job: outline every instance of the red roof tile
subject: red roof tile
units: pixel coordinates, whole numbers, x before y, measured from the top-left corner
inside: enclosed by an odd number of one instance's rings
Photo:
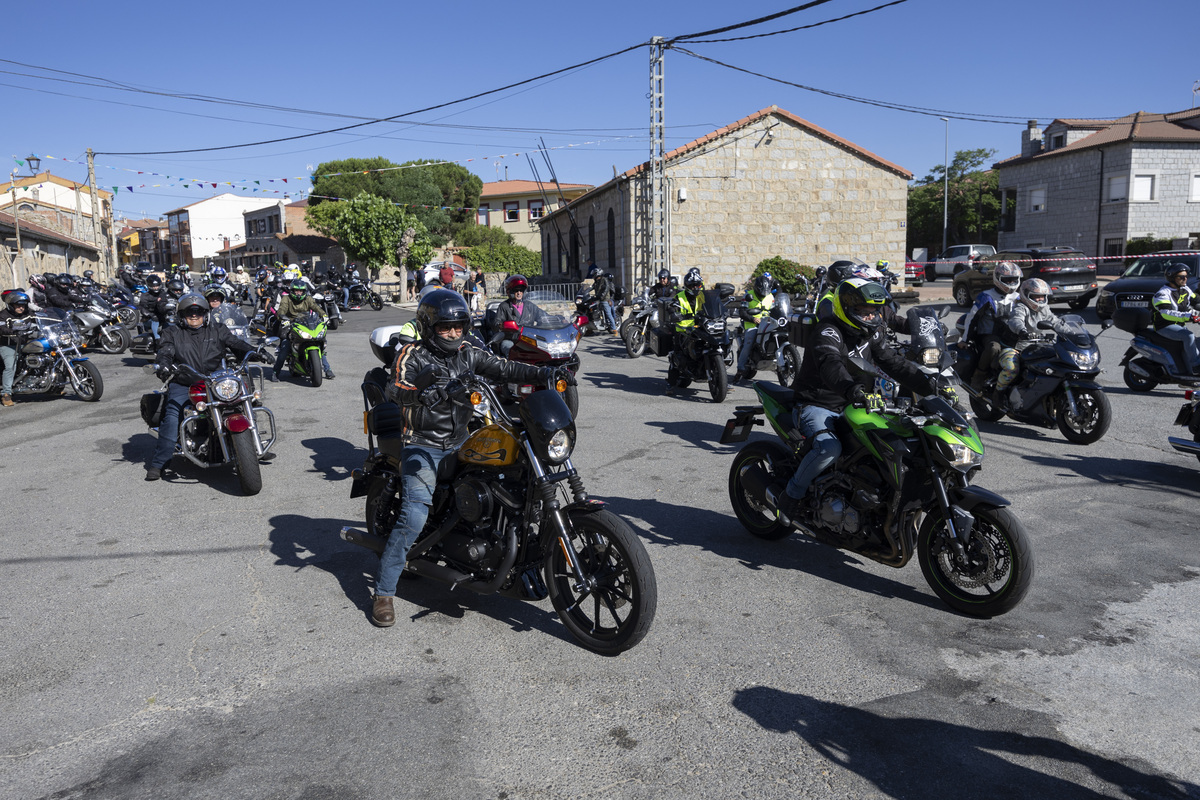
[[[595,187],[588,184],[579,184],[561,183],[556,185],[552,182],[544,182],[540,184],[536,181],[522,180],[510,180],[486,183],[482,187],[481,198],[529,194],[537,194],[545,191],[548,196],[556,193],[558,186],[565,190],[573,190],[578,189],[589,190]]]

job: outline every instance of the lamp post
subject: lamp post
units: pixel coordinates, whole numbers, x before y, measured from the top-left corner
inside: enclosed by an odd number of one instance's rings
[[[943,227],[942,248],[941,252],[945,253],[947,246],[948,214],[948,177],[950,165],[949,160],[949,119],[944,117],[940,118],[945,124],[945,141],[944,174],[943,211]]]

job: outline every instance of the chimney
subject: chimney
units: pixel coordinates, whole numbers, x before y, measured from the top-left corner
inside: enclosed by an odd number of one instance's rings
[[[1037,120],[1028,120],[1026,130],[1022,132],[1021,147],[1021,157],[1025,158],[1039,154],[1042,150],[1042,131],[1038,128],[1038,124]]]

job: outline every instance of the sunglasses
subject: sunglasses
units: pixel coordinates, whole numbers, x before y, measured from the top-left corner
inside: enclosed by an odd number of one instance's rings
[[[436,330],[439,332],[458,332],[460,333],[464,331],[466,327],[464,323],[441,323],[436,326]]]
[[[206,316],[206,312],[201,311],[197,310],[194,310],[187,312],[183,315],[185,319],[196,318],[201,318]]]

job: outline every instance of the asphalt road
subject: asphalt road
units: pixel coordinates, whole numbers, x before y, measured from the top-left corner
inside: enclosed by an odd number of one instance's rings
[[[1128,337],[1114,330],[1100,337],[1115,419],[1105,439],[1087,448],[1066,443],[1058,432],[1003,422],[983,425],[987,456],[979,484],[1008,497],[1034,542],[1038,570],[1026,601],[1006,617],[982,621],[954,614],[938,601],[914,564],[897,571],[800,538],[761,543],[745,533],[730,512],[726,484],[733,447],[717,444],[721,425],[752,392],[737,387],[722,406],[698,392],[667,399],[661,358],[628,359],[614,336],[584,339],[577,462],[593,495],[606,499],[643,537],[658,575],[659,614],[645,642],[618,658],[604,659],[576,646],[546,602],[534,604],[457,592],[430,580],[402,581],[395,628],[378,630],[367,620],[375,556],[338,539],[340,526],[362,524],[363,501],[349,499],[349,473],[365,456],[358,381],[373,364],[366,332],[409,313],[359,311],[331,338],[330,357],[339,378],[317,390],[297,384],[268,385],[267,401],[281,423],[276,459],[263,467],[264,492],[244,499],[231,472],[181,466],[172,480],[146,484],[143,465],[154,445],[138,415],[137,398],[156,385],[130,356],[97,356],[107,387],[100,403],[36,399],[0,411],[3,445],[0,480],[5,502],[0,663],[0,798],[525,798],[1200,797],[1200,538],[1193,510],[1200,495],[1200,463],[1166,445],[1180,400],[1177,389],[1136,396],[1124,389],[1116,365]]]

